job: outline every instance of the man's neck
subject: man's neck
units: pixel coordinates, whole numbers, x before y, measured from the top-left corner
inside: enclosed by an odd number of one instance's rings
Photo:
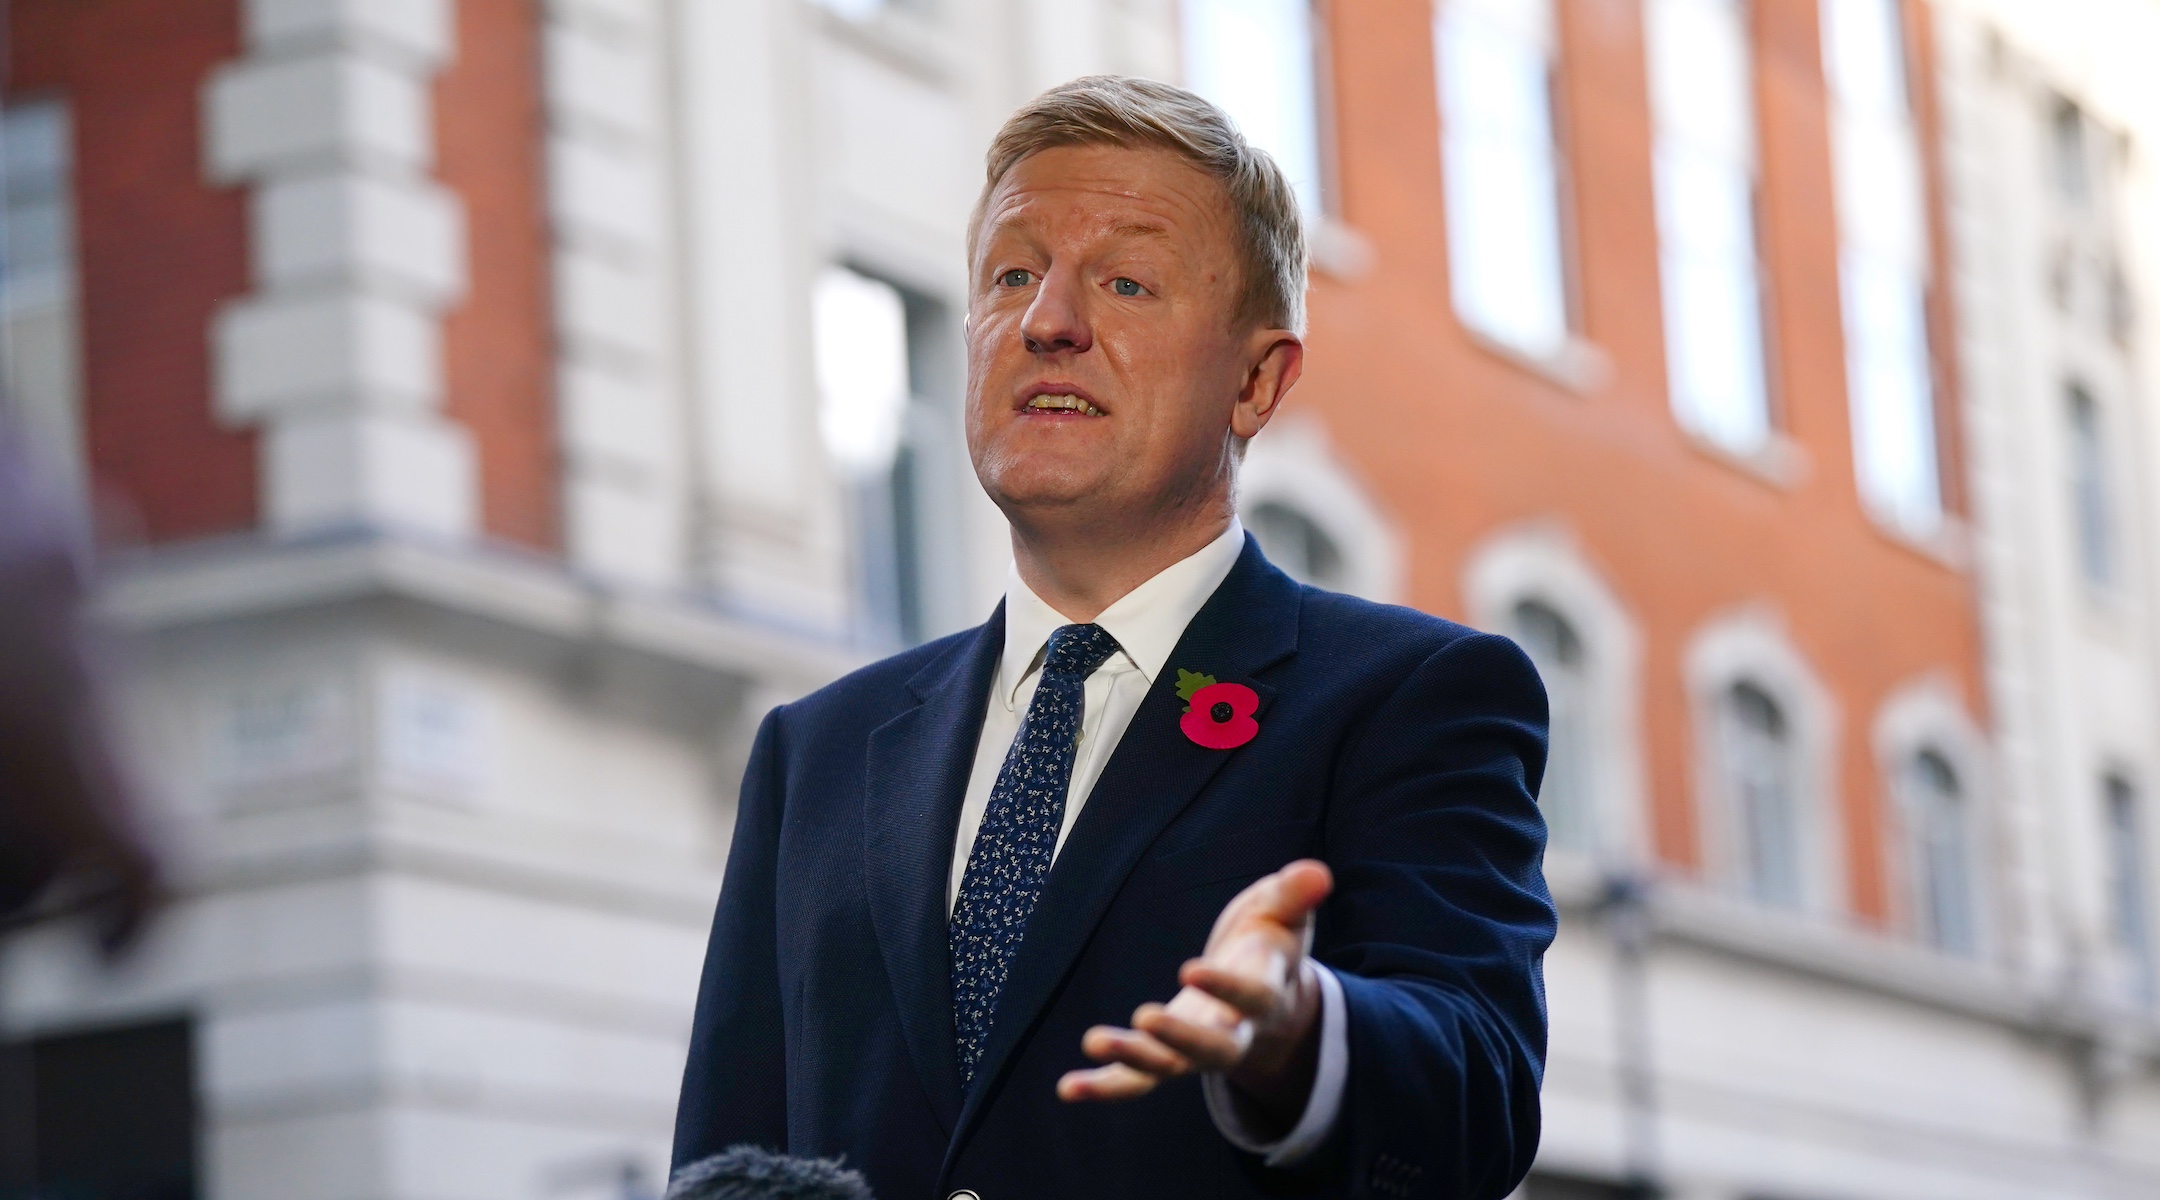
[[[1072,622],[1091,622],[1119,599],[1221,536],[1230,523],[1231,511],[1227,503],[1175,525],[1138,534],[1122,531],[1116,536],[1087,536],[1087,529],[1032,530],[1017,522],[1012,525],[1012,543],[1019,577],[1035,595]]]

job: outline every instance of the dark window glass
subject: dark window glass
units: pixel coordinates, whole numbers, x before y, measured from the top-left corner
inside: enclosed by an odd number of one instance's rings
[[[1274,501],[1264,501],[1255,505],[1243,519],[1271,562],[1298,580],[1320,587],[1340,588],[1345,580],[1343,555],[1335,539],[1304,513],[1286,504]]]
[[[1522,1200],[1648,1200],[1644,1189],[1598,1179],[1533,1172],[1525,1181],[1518,1197]]]
[[[1970,807],[1954,770],[1942,755],[1929,749],[1916,755],[1908,767],[1908,784],[1918,870],[1922,931],[1930,943],[1951,953],[1972,954],[1978,949]]]
[[[37,1039],[0,1047],[0,1200],[193,1200],[198,1195],[197,1124],[191,1027],[187,1021],[166,1022]]]
[[[1798,908],[1803,900],[1802,865],[1799,840],[1794,752],[1788,722],[1779,704],[1764,690],[1745,682],[1733,686],[1726,694],[1722,719],[1728,791],[1735,806],[1746,889],[1758,900],[1777,907]]]
[[[2112,935],[2118,947],[2129,957],[2138,973],[2137,986],[2148,1001],[2153,989],[2146,868],[2141,814],[2135,789],[2128,780],[2112,774],[2103,781],[2107,846],[2110,923]]]
[[[2102,416],[2095,398],[2080,384],[2071,383],[2067,391],[2072,485],[2080,566],[2087,580],[2102,587],[2112,582],[2114,572],[2111,513]]]
[[[1594,849],[1594,828],[1585,793],[1587,778],[1587,687],[1584,646],[1573,625],[1552,606],[1533,600],[1519,603],[1513,611],[1513,635],[1536,665],[1547,692],[1549,711],[1548,759],[1538,798],[1554,846],[1586,852]]]
[[[2084,114],[2075,103],[2065,98],[2057,98],[2051,120],[2050,138],[2051,176],[2062,198],[2073,204],[2082,204],[2090,191]]]

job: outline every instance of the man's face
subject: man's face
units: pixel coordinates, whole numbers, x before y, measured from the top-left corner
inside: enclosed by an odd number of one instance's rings
[[[970,269],[968,441],[977,473],[988,494],[1017,522],[1058,513],[1138,524],[1226,493],[1234,462],[1230,435],[1251,436],[1295,376],[1299,348],[1292,334],[1257,329],[1237,316],[1242,284],[1231,207],[1223,185],[1167,150],[1090,146],[1041,151],[1015,165],[988,197]],[[1277,351],[1287,341],[1288,378]]]

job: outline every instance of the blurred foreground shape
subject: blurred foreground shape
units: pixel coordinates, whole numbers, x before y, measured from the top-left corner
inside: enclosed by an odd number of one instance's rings
[[[2160,510],[2155,392],[2160,7],[2149,0],[559,0],[13,0],[6,114],[6,386],[46,473],[124,512],[141,543],[102,563],[98,613],[129,650],[117,697],[177,898],[131,959],[111,967],[70,927],[12,935],[0,959],[0,1200],[626,1199],[662,1176],[684,1040],[747,737],[761,713],[880,653],[981,621],[1001,588],[1008,550],[960,444],[965,225],[988,135],[1017,102],[1090,70],[1182,79],[1220,101],[1292,171],[1313,223],[1309,374],[1245,461],[1243,517],[1277,563],[1319,585],[1414,605],[1516,636],[1541,666],[1554,707],[1548,867],[1565,919],[1547,966],[1553,1033],[1536,1200],[2133,1197],[2159,1194]]]

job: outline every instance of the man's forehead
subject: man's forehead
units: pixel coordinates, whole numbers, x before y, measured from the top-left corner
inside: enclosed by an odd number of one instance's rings
[[[1028,229],[1078,215],[1111,236],[1170,239],[1183,227],[1219,221],[1227,215],[1228,196],[1217,180],[1172,152],[1154,148],[1092,147],[1058,147],[1031,155],[1013,166],[993,190],[986,208],[986,229]]]

